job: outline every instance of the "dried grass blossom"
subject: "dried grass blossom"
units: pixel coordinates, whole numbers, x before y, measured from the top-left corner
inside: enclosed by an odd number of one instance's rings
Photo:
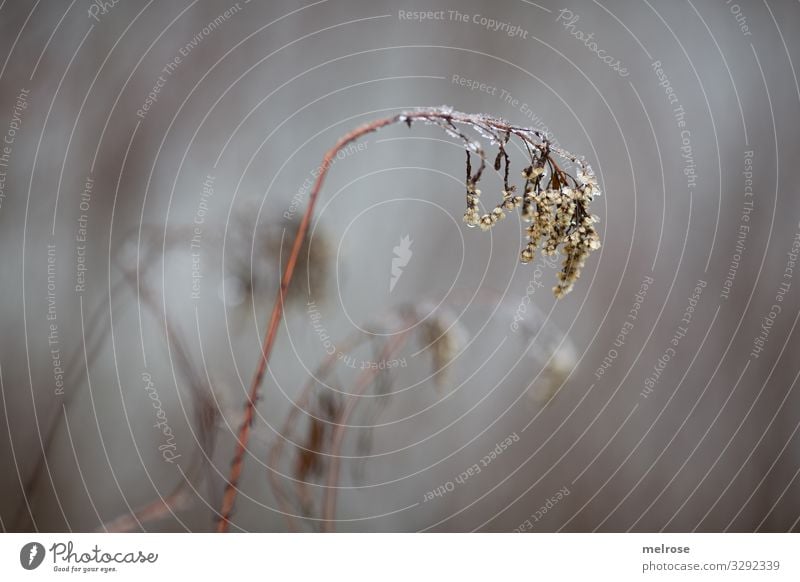
[[[594,225],[598,218],[590,213],[590,203],[600,193],[594,173],[585,161],[555,145],[544,133],[483,114],[465,114],[448,107],[420,108],[370,122],[343,135],[325,154],[309,196],[308,204],[297,228],[265,334],[260,355],[245,404],[229,475],[219,512],[218,532],[228,531],[239,490],[239,485],[261,386],[268,367],[294,274],[326,175],[337,153],[352,143],[387,126],[405,123],[410,129],[415,121],[439,127],[449,136],[461,141],[466,153],[465,177],[466,205],[464,220],[468,226],[488,230],[504,219],[508,212],[520,209],[522,219],[529,224],[525,231],[527,242],[519,255],[522,262],[530,262],[538,249],[546,255],[555,255],[560,247],[564,257],[557,284],[552,289],[558,299],[571,291],[589,254],[601,245]],[[497,149],[493,166],[503,177],[501,200],[490,212],[481,213],[479,184],[486,166],[486,151],[482,141]],[[506,148],[512,140],[519,141],[527,155],[527,163],[521,172],[524,181],[519,188],[511,182],[511,159]],[[335,500],[328,499],[323,519],[330,520],[335,510]],[[334,456],[329,472],[333,481],[337,480],[338,466]],[[336,449],[341,444],[342,432],[335,432],[331,446]],[[575,168],[575,177],[560,166],[558,160]],[[384,348],[394,352],[399,347],[393,342]],[[347,417],[353,410],[345,406],[342,416]],[[370,382],[370,378],[363,378],[359,388]]]

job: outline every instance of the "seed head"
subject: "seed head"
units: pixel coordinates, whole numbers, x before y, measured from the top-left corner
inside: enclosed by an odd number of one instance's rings
[[[486,155],[480,145],[455,129],[453,122],[457,115],[451,112],[446,123],[439,123],[449,134],[462,139],[467,150],[466,164],[466,209],[463,220],[471,227],[480,226],[485,232],[505,218],[507,212],[519,207],[521,219],[529,224],[524,231],[528,241],[520,253],[520,260],[525,264],[533,259],[537,248],[546,255],[556,255],[560,249],[565,258],[553,293],[560,298],[570,292],[589,254],[601,246],[594,226],[597,219],[588,212],[594,196],[599,195],[596,178],[589,165],[573,155],[553,146],[535,131],[515,127],[500,120],[483,116],[458,116],[461,123],[470,126],[498,147],[492,168],[502,174],[504,184],[501,201],[490,213],[480,214],[478,200],[481,192],[477,187],[485,166]],[[524,182],[521,196],[515,196],[516,186],[509,184],[509,171],[511,160],[506,146],[513,136],[522,141],[529,156],[528,163],[521,172]],[[575,178],[559,166],[556,157],[577,166]],[[473,172],[472,155],[480,157],[480,166]]]

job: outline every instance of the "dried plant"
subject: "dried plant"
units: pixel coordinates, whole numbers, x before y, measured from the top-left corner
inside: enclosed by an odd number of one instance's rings
[[[217,532],[228,531],[238,491],[238,487],[261,386],[277,334],[292,279],[324,180],[337,153],[351,143],[386,126],[404,123],[410,128],[415,121],[438,126],[450,136],[459,140],[466,150],[466,209],[464,220],[469,225],[489,229],[503,219],[508,211],[520,208],[522,218],[531,224],[526,230],[528,242],[519,255],[523,262],[531,262],[538,247],[546,254],[555,254],[560,246],[565,256],[557,285],[553,289],[555,296],[560,298],[571,290],[589,253],[600,245],[594,226],[596,218],[589,213],[589,204],[599,192],[591,167],[581,159],[552,144],[542,132],[512,124],[504,120],[481,114],[466,114],[444,107],[420,109],[373,121],[346,134],[325,154],[310,194],[308,204],[296,232],[267,328],[258,363],[249,391],[220,511]],[[479,184],[486,166],[486,153],[481,138],[498,149],[493,167],[503,173],[503,189],[501,202],[488,213],[481,213]],[[511,161],[507,148],[512,139],[520,140],[527,154],[527,163],[522,172],[524,183],[520,192],[509,182]],[[556,158],[574,165],[576,169],[575,177],[560,167]],[[342,437],[338,432],[334,437],[334,446]],[[476,133],[477,138],[469,137],[464,130]],[[473,157],[477,158],[477,169],[473,169]],[[331,473],[336,475],[335,458]]]
[[[398,377],[399,368],[365,369],[344,383],[338,376],[347,366],[336,365],[339,354],[332,354],[321,363],[304,387],[284,420],[277,438],[269,450],[267,462],[269,484],[291,531],[309,528],[328,531],[334,530],[336,501],[340,490],[339,480],[341,459],[347,459],[354,469],[362,467],[371,451],[372,426],[376,425],[385,409],[392,403],[392,386]],[[363,326],[367,333],[355,332],[343,342],[336,342],[348,356],[369,347],[375,359],[394,358],[402,347],[416,341],[415,354],[430,352],[429,368],[423,371],[423,377],[431,378],[439,388],[452,377],[451,364],[467,345],[468,333],[455,313],[455,308],[464,306],[457,294],[435,310],[428,301],[396,307],[378,323]],[[542,404],[552,398],[565,381],[575,362],[575,349],[564,334],[547,319],[544,313],[534,308],[520,326],[519,342],[533,366],[524,365],[526,370],[539,371],[527,389],[535,402]],[[477,296],[471,292],[466,302],[480,310],[488,307],[494,314],[493,319],[503,326],[513,319],[514,306],[500,295],[484,290]],[[356,432],[356,456],[342,450],[346,433]],[[359,413],[358,422],[351,421]]]
[[[183,377],[190,392],[194,419],[193,435],[197,446],[193,448],[181,479],[165,497],[161,495],[132,512],[125,513],[112,520],[101,525],[99,531],[124,532],[140,529],[148,522],[175,516],[175,511],[186,509],[195,501],[200,483],[204,480],[211,484],[213,476],[212,460],[216,441],[216,426],[220,413],[216,398],[212,392],[212,387],[190,357],[186,342],[176,323],[171,321],[165,310],[160,307],[155,295],[148,285],[150,266],[154,265],[159,252],[172,249],[186,240],[189,234],[187,230],[177,229],[164,237],[163,251],[156,231],[141,240],[152,243],[143,245],[141,262],[134,265],[125,265],[123,261],[118,261],[123,273],[123,281],[136,291],[141,303],[164,327],[167,341],[174,357],[172,362]]]
[[[173,249],[184,242],[191,233],[190,229],[175,229],[165,234],[159,229],[142,226],[141,240],[146,243],[141,250],[140,260],[135,262],[123,254],[137,245],[135,232],[128,236],[116,263],[122,272],[122,277],[114,281],[109,290],[108,299],[95,303],[86,318],[84,328],[85,342],[80,342],[65,358],[65,385],[75,387],[65,392],[59,408],[49,414],[44,422],[42,447],[38,452],[33,470],[25,481],[24,489],[26,502],[22,504],[15,518],[15,530],[21,531],[31,525],[36,527],[32,502],[36,488],[40,483],[44,474],[49,474],[48,461],[53,445],[57,440],[59,426],[67,419],[64,411],[69,411],[82,393],[87,372],[107,345],[110,328],[102,324],[117,305],[125,302],[123,292],[126,287],[138,292],[143,306],[157,318],[162,319],[161,312],[147,283],[159,252]],[[202,478],[200,471],[209,468],[217,433],[213,429],[219,412],[210,395],[208,386],[189,358],[185,342],[175,326],[163,315],[169,341],[176,355],[174,362],[188,384],[191,393],[197,430],[198,448],[194,451],[186,477],[198,481]],[[190,493],[195,486],[182,479],[166,497],[161,496],[138,509],[120,516],[100,526],[97,530],[113,532],[140,529],[146,522],[174,515],[173,511],[187,507],[194,497]],[[164,245],[156,244],[162,234]]]
[[[279,438],[270,449],[268,462],[271,487],[291,529],[299,529],[293,516],[300,515],[312,519],[324,532],[333,529],[343,443],[351,420],[359,410],[366,419],[359,423],[359,447],[362,455],[369,451],[370,424],[374,424],[391,399],[391,386],[400,367],[365,367],[352,382],[352,390],[346,391],[337,377],[337,353],[324,360],[304,388],[285,420]],[[380,322],[364,327],[371,332],[364,334],[357,332],[343,342],[337,342],[349,355],[369,343],[376,362],[392,361],[410,340],[416,339],[420,346],[419,352],[431,350],[430,374],[440,386],[452,358],[459,353],[466,335],[447,308],[431,314],[428,302],[415,305],[404,305],[392,311]],[[287,477],[292,483],[292,493],[287,491],[278,478],[282,462],[290,468]],[[294,446],[287,452],[285,443],[290,443]]]
[[[290,243],[296,235],[300,225],[299,219],[279,220],[270,221],[264,224],[255,224],[253,218],[257,213],[253,208],[238,214],[230,233],[231,238],[230,251],[224,259],[228,285],[232,283],[236,287],[228,290],[228,302],[233,305],[248,304],[252,301],[258,301],[265,292],[274,286],[274,281],[280,279],[280,265],[285,264],[291,251]],[[297,259],[297,268],[305,277],[294,279],[287,295],[287,303],[292,306],[301,302],[305,305],[304,296],[325,297],[329,276],[329,250],[324,233],[317,232],[313,243],[307,236]]]
[[[432,360],[432,368],[434,372],[436,385],[440,387],[446,384],[450,375],[449,363],[455,358],[466,343],[466,333],[454,315],[447,311],[439,311],[429,317],[421,317],[421,339],[425,346],[419,351],[430,351]],[[415,315],[419,313],[433,313],[434,306],[424,302],[419,309],[410,308]]]

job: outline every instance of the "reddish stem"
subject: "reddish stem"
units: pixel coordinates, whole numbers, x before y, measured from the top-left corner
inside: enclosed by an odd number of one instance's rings
[[[280,434],[285,436],[277,438],[270,452],[268,478],[281,510],[287,521],[290,530],[295,531],[297,530],[294,518],[284,490],[275,474],[279,465],[279,460],[283,451],[285,442],[289,440],[293,428],[297,423],[297,418],[300,411],[305,409],[311,397],[311,393],[317,384],[319,378],[326,376],[337,360],[337,353],[329,355],[306,384],[299,397],[295,402],[285,420]],[[364,340],[355,336],[353,339],[348,339],[342,348],[343,352],[348,352]]]
[[[291,281],[299,254],[307,233],[315,205],[327,172],[339,150],[363,136],[400,120],[400,115],[389,118],[381,119],[357,128],[340,139],[324,156],[319,174],[310,193],[308,204],[296,233],[290,254],[287,261],[278,293],[273,308],[259,360],[250,388],[242,422],[238,432],[238,438],[228,480],[223,497],[217,529],[218,532],[228,532],[231,516],[238,492],[238,484],[242,473],[244,457],[250,435],[250,430],[254,420],[255,406],[259,396],[260,387],[264,377],[283,313],[285,297]]]
[[[283,313],[285,297],[291,281],[299,254],[306,236],[317,200],[326,175],[337,153],[347,145],[370,133],[389,125],[421,119],[435,122],[448,131],[453,131],[456,123],[494,132],[510,133],[531,144],[541,147],[544,143],[536,143],[535,139],[544,139],[543,135],[537,131],[513,125],[502,120],[480,115],[473,115],[436,109],[422,109],[377,120],[361,126],[343,136],[324,156],[319,173],[310,193],[309,201],[295,236],[290,255],[285,266],[281,284],[275,301],[256,370],[251,383],[228,479],[224,493],[217,528],[217,532],[228,532],[230,525],[230,520],[238,493],[238,486],[243,468],[244,458],[254,418],[256,404]],[[549,144],[547,149],[573,161],[577,161],[574,156]],[[465,147],[471,148],[473,143],[463,134],[456,132],[465,142]],[[475,152],[480,156],[483,168],[484,157],[483,150]],[[503,140],[498,134],[498,142]]]
[[[358,404],[359,398],[365,391],[373,379],[380,371],[375,368],[371,368],[362,372],[356,383],[354,391],[351,395],[351,399],[338,420],[333,433],[331,449],[331,465],[328,477],[328,481],[323,504],[323,531],[332,531],[335,517],[338,488],[339,472],[341,458],[340,453],[349,419]],[[381,360],[385,361],[402,348],[408,338],[411,329],[407,329],[401,335],[393,337],[383,349],[380,356]]]

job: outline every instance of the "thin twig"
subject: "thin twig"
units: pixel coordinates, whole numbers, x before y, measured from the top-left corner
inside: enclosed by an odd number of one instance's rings
[[[230,475],[224,492],[217,532],[228,532],[230,519],[238,492],[238,486],[243,466],[243,462],[254,418],[255,407],[282,316],[286,294],[292,279],[295,267],[302,245],[307,233],[315,205],[324,180],[336,154],[350,143],[369,133],[373,132],[385,126],[400,121],[400,115],[395,117],[379,120],[360,127],[343,137],[324,156],[320,172],[311,191],[308,205],[297,230],[289,257],[286,264],[278,293],[275,301],[256,370],[252,380],[245,407],[244,416],[239,429],[236,447],[231,466]]]
[[[546,154],[551,151],[570,161],[584,165],[578,158],[559,148],[551,146],[544,135],[532,129],[516,126],[503,120],[483,115],[474,115],[456,112],[446,108],[432,108],[412,111],[377,120],[359,127],[343,136],[324,156],[320,169],[309,196],[309,201],[295,235],[290,254],[285,266],[281,282],[261,347],[258,363],[250,385],[228,478],[223,496],[217,528],[217,532],[227,532],[239,490],[239,485],[251,430],[255,417],[255,408],[260,396],[260,391],[283,314],[286,297],[300,252],[308,230],[322,185],[337,153],[349,144],[384,127],[398,123],[405,123],[411,126],[412,121],[419,120],[437,125],[453,136],[462,139],[466,149],[479,155],[481,164],[473,180],[479,179],[485,163],[485,156],[480,144],[454,128],[456,124],[466,125],[485,135],[488,131],[491,135],[509,133],[515,135],[525,143]],[[503,138],[497,137],[499,143]]]
[[[329,372],[338,359],[337,354],[335,353],[327,356],[316,372],[308,381],[302,390],[300,395],[293,405],[286,417],[279,437],[270,450],[268,478],[281,510],[287,521],[290,530],[297,531],[297,527],[288,502],[288,497],[279,482],[276,475],[278,463],[281,457],[285,444],[289,439],[293,427],[297,425],[296,420],[299,412],[305,409],[311,398],[311,393],[318,382],[317,378],[325,377]],[[348,352],[358,346],[364,341],[363,337],[354,337],[348,339],[342,346],[343,352]],[[316,453],[321,451],[308,451],[303,448],[303,452],[312,452]]]
[[[356,382],[354,390],[351,395],[351,399],[336,424],[332,438],[331,453],[331,463],[325,495],[322,514],[324,519],[322,523],[323,531],[332,531],[335,516],[340,464],[341,459],[340,452],[349,419],[358,404],[359,398],[370,384],[372,379],[381,372],[373,367],[362,372]],[[385,361],[389,359],[404,346],[411,332],[412,325],[401,333],[393,337],[384,347],[379,361]]]

